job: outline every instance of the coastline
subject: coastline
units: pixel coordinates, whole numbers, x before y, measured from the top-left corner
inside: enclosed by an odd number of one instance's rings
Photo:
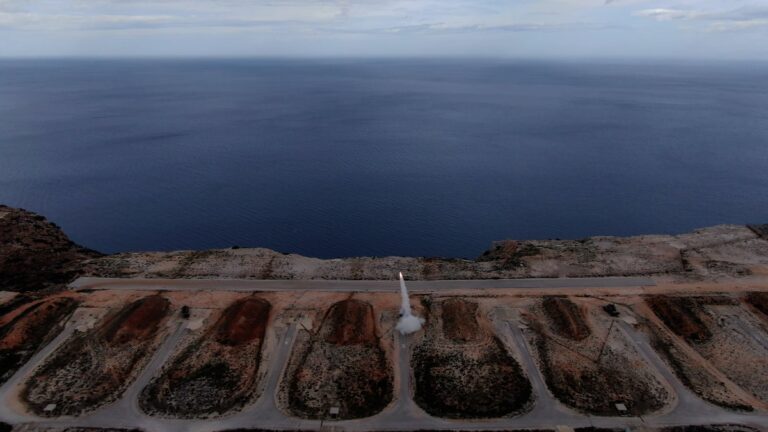
[[[746,279],[768,275],[768,225],[719,225],[677,235],[648,235],[629,237],[594,237],[578,240],[499,240],[474,260],[434,257],[360,257],[322,259],[282,253],[262,248],[240,248],[162,252],[137,252],[103,255],[71,242],[58,226],[38,214],[0,205],[0,228],[4,235],[0,247],[0,275],[4,275],[0,290],[25,291],[61,288],[79,277],[122,278],[297,280],[392,280],[400,270],[411,280],[451,280],[614,277],[652,277],[662,282],[685,283]]]

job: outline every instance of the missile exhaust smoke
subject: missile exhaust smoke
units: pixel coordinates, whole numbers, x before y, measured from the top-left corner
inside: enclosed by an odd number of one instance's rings
[[[424,321],[422,318],[413,315],[407,290],[402,273],[402,272],[399,273],[401,293],[401,301],[400,318],[395,328],[403,335],[414,333],[420,330]]]

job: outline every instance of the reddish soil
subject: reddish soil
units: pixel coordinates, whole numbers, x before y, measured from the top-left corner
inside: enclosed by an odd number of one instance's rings
[[[455,299],[453,298],[442,302],[442,320],[444,337],[457,342],[465,342],[478,340],[482,337],[477,319],[477,311],[478,307],[477,303],[466,301],[462,299]]]
[[[35,299],[29,296],[22,294],[18,294],[7,302],[0,305],[0,321],[7,314],[18,309],[27,304],[35,300]]]
[[[746,299],[747,303],[748,303],[763,314],[764,314],[764,318],[768,319],[768,293],[764,292],[752,292],[747,295]]]
[[[6,380],[42,346],[61,330],[63,319],[74,311],[78,303],[72,298],[56,298],[34,304],[25,310],[8,323],[0,327],[0,372],[0,384]]]
[[[701,306],[697,304],[696,300],[688,297],[656,296],[645,297],[646,302],[657,316],[664,322],[666,326],[676,334],[690,342],[702,343],[708,341],[712,336],[710,331],[700,317]]]
[[[0,290],[27,292],[58,286],[69,282],[82,272],[82,261],[100,256],[98,253],[75,244],[54,224],[48,221],[44,217],[28,211],[0,205]]]
[[[734,394],[716,377],[710,372],[702,367],[683,350],[679,349],[676,345],[672,335],[670,335],[654,322],[650,322],[646,329],[650,337],[652,347],[656,350],[672,369],[683,384],[703,399],[711,403],[731,410],[746,411],[753,411],[753,407],[741,398]]]
[[[128,305],[112,316],[101,326],[100,334],[109,345],[120,345],[135,341],[146,341],[154,337],[160,323],[167,313],[170,303],[167,299],[159,295],[153,295],[138,300]]]
[[[257,339],[263,340],[265,334],[271,306],[267,301],[257,298],[247,298],[236,302],[225,309],[221,317],[216,325],[216,340],[220,343],[225,345],[236,346],[248,343]]]
[[[286,372],[286,380],[280,391],[287,408],[295,417],[321,419],[326,417],[331,407],[339,407],[339,419],[347,419],[367,417],[378,413],[388,405],[392,398],[392,370],[376,332],[376,322],[373,306],[365,302],[350,299],[333,304],[326,313],[317,333],[302,332],[299,336]]]
[[[373,308],[369,303],[351,299],[336,303],[329,309],[328,314],[325,319],[331,330],[326,336],[325,341],[331,344],[340,345],[376,344],[377,338],[375,331],[375,320]]]
[[[705,296],[687,296],[687,298],[692,299],[698,306],[704,305],[713,306],[717,305],[728,306],[735,306],[739,305],[739,299],[726,295],[707,295]]]
[[[236,301],[227,307],[216,322],[201,337],[189,344],[177,354],[159,377],[142,390],[139,401],[141,408],[149,414],[159,413],[187,418],[204,417],[211,414],[222,414],[247,404],[256,394],[263,343],[272,305],[267,301],[253,296]]]
[[[479,305],[475,302],[454,298],[443,300],[436,309],[437,314],[428,312],[433,301],[423,298],[421,303],[427,306],[424,314],[429,317],[422,341],[414,348],[412,359],[415,392],[414,399],[417,405],[432,416],[447,418],[493,418],[506,416],[523,411],[531,400],[532,389],[520,366],[497,337],[491,337],[483,325],[486,318],[478,313]]]
[[[618,414],[615,407],[617,401],[625,404],[630,415],[644,415],[663,408],[667,396],[659,382],[655,380],[646,368],[637,368],[636,359],[627,358],[620,353],[607,348],[600,363],[596,363],[575,354],[540,333],[533,342],[542,365],[540,368],[553,395],[567,406],[586,413],[603,416],[614,416]],[[579,343],[596,343],[594,337]]]
[[[561,336],[574,340],[582,340],[590,336],[591,332],[581,309],[567,297],[546,296],[542,303],[545,313],[549,319],[553,324],[554,330]]]
[[[0,350],[13,350],[31,346],[37,346],[54,326],[65,316],[74,311],[78,302],[72,298],[60,297],[37,303],[29,307],[7,324],[0,328]]]
[[[134,372],[143,368],[160,342],[157,336],[161,331],[160,325],[167,313],[170,302],[161,296],[152,295],[132,302],[107,318],[95,329],[84,332],[76,332],[43,363],[27,380],[22,391],[21,399],[31,411],[41,416],[52,417],[63,415],[77,415],[116,400],[130,383]],[[52,411],[44,410],[49,405],[56,406]]]

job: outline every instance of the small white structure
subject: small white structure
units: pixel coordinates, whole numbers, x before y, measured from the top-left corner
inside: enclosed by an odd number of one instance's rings
[[[625,404],[621,403],[616,403],[615,406],[618,412],[623,413],[627,412],[627,408]]]
[[[333,418],[337,418],[339,414],[340,410],[340,408],[338,407],[330,407],[329,412],[330,416]]]
[[[54,411],[57,405],[55,404],[47,404],[43,410],[45,412],[49,412]]]
[[[621,319],[626,323],[633,326],[637,325],[638,323],[637,319],[631,316],[627,315],[623,315]]]

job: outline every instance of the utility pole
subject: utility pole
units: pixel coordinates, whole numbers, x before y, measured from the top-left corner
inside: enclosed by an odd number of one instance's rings
[[[615,322],[616,321],[612,319],[607,333],[604,340],[603,341],[601,348],[596,360],[595,361],[596,364],[598,364],[603,353],[608,339],[610,335]]]

